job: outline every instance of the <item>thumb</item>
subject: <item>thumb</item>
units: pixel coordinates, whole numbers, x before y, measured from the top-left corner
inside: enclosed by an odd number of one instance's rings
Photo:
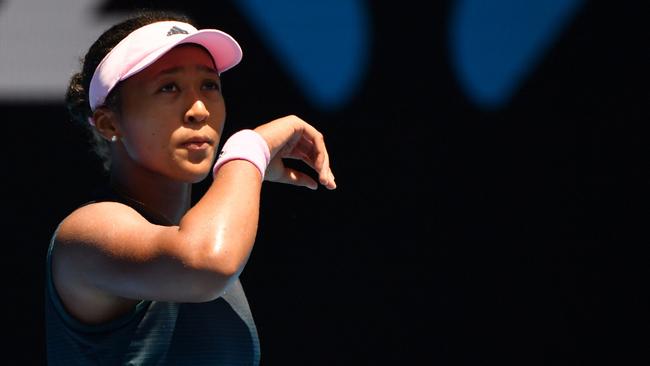
[[[316,181],[308,175],[304,173],[294,169],[285,167],[280,175],[272,181],[297,186],[302,186],[314,190],[318,189],[318,185]]]

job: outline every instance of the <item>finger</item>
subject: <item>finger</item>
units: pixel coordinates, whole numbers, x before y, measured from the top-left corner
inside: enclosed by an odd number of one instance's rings
[[[329,156],[324,141],[324,137],[321,133],[309,126],[308,130],[311,132],[311,139],[305,140],[306,139],[301,140],[302,144],[298,145],[302,148],[307,149],[311,167],[318,172],[320,184],[328,185],[330,178]]]
[[[306,137],[302,135],[302,137],[293,142],[291,146],[283,151],[282,158],[295,158],[299,157],[302,158],[302,154],[307,154],[311,157],[315,157],[314,150],[314,143]]]
[[[316,142],[314,147],[315,151],[315,158],[312,159],[313,163],[311,168],[314,168],[318,174],[320,183],[330,189],[336,188],[336,185],[334,181],[334,177],[330,165],[329,155],[325,147],[324,142],[320,143]]]
[[[319,183],[333,190],[336,186],[334,182],[334,176],[331,170],[329,163],[329,158],[326,151],[317,153],[316,158],[309,156],[306,152],[299,151],[294,154],[291,158],[300,160],[306,163],[306,164],[317,172],[319,179]],[[312,151],[309,155],[315,155]]]
[[[329,180],[325,187],[331,190],[336,189],[337,187],[335,180],[335,178],[333,174],[330,169]]]
[[[323,144],[323,150],[319,154],[315,162],[316,169],[319,175],[319,182],[325,186],[331,189],[333,182],[332,177],[333,177],[330,166],[329,156]]]
[[[276,180],[276,182],[306,187],[313,190],[317,189],[318,185],[315,180],[308,175],[297,170],[289,168],[286,168],[280,178]]]
[[[324,140],[323,134],[307,123],[301,124],[302,132],[301,137],[289,152],[288,157],[299,159],[303,161],[317,172],[319,182],[329,189],[335,189],[336,185],[333,174],[330,167],[329,156]]]
[[[328,174],[329,166],[329,159],[327,151],[324,147],[324,143],[320,145],[306,139],[302,139],[289,154],[288,154],[283,157],[287,158],[300,160],[304,162],[311,168],[318,172],[319,176],[326,177],[327,179],[331,178],[331,170]]]

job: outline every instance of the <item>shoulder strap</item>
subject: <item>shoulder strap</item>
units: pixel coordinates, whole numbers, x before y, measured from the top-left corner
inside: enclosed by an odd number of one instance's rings
[[[147,209],[141,203],[120,194],[109,186],[108,185],[104,185],[95,190],[93,194],[93,199],[83,204],[82,206],[93,203],[110,201],[113,202],[118,202],[127,205],[134,209],[150,222],[157,225],[170,226],[174,225],[166,218]]]

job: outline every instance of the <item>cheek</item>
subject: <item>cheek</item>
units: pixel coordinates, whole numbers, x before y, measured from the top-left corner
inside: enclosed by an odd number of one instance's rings
[[[214,106],[209,107],[210,115],[210,120],[209,125],[221,136],[225,124],[226,116],[226,111],[225,106],[222,101],[221,103],[217,104]]]
[[[147,128],[150,124],[142,122],[136,128],[132,128],[127,131],[124,141],[125,147],[132,159],[142,162],[147,162],[151,164],[158,165],[171,155],[170,139],[171,133],[160,128],[159,126]]]

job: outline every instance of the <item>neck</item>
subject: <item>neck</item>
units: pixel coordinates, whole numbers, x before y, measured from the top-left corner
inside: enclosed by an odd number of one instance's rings
[[[191,203],[191,183],[173,181],[166,177],[151,171],[142,169],[127,169],[119,164],[115,164],[111,167],[110,182],[110,186],[119,194],[138,203],[151,214],[163,217],[172,224],[177,225],[180,221],[181,217],[189,210]]]

